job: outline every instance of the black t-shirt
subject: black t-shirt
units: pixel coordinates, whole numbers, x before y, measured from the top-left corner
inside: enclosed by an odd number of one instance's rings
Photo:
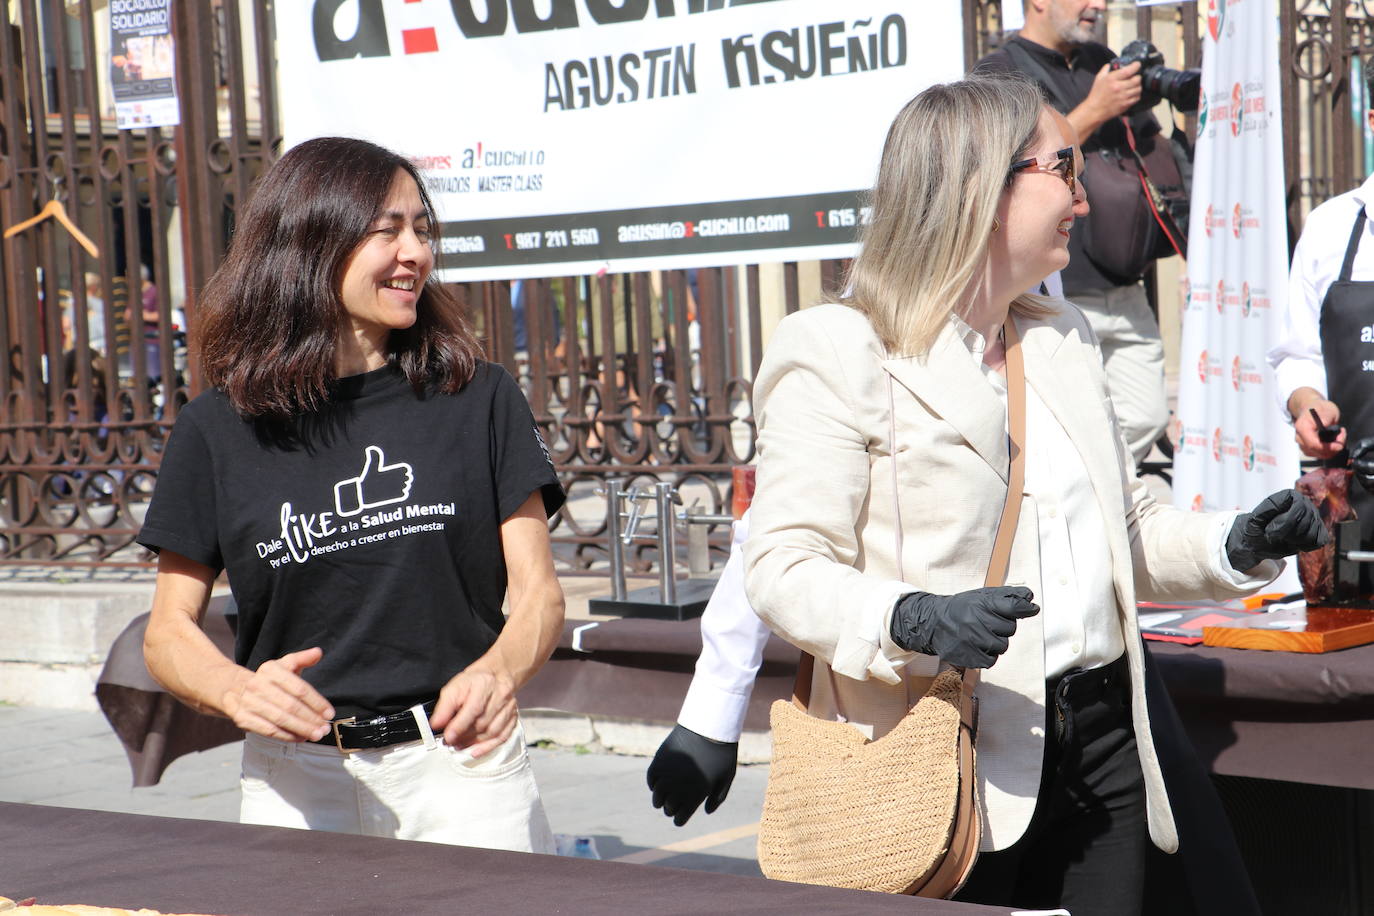
[[[1007,40],[1032,56],[1049,75],[1054,84],[1047,86],[1041,74],[1023,70],[1005,49],[999,49],[982,58],[975,67],[975,71],[1021,72],[1041,85],[1048,102],[1065,114],[1087,99],[1099,70],[1117,57],[1109,47],[1091,42],[1079,44],[1067,60],[1060,52],[1015,35]],[[1061,275],[1066,290],[1108,288],[1119,284],[1121,280],[1100,272],[1084,252],[1084,237],[1089,223],[1078,219],[1071,232],[1069,248],[1070,262]],[[1106,120],[1090,137],[1081,139],[1086,167],[1091,171],[1095,156],[1130,156],[1126,130],[1117,118]],[[1138,141],[1159,134],[1162,128],[1150,112],[1142,112],[1130,117],[1132,130]]]
[[[180,413],[165,450],[152,502],[138,540],[148,548],[170,550],[217,570],[227,569],[239,612],[235,661],[254,670],[264,661],[318,644],[324,659],[302,673],[334,705],[341,716],[391,713],[434,698],[445,682],[488,650],[502,628],[506,573],[499,532],[501,523],[540,489],[547,514],[555,512],[565,499],[528,404],[515,382],[502,367],[480,362],[474,378],[458,394],[417,395],[399,370],[389,367],[340,380],[328,408],[294,424],[289,436],[240,418],[218,389],[199,395]]]

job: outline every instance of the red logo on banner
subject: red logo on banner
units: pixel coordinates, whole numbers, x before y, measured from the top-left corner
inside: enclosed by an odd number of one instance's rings
[[[1241,133],[1244,114],[1244,91],[1242,85],[1238,82],[1233,85],[1232,96],[1231,127],[1233,136],[1237,136]]]
[[[1241,361],[1238,354],[1233,360],[1231,368],[1231,377],[1234,390],[1240,391],[1242,387],[1241,370]]]
[[[1220,41],[1221,31],[1224,24],[1226,0],[1207,0],[1207,23],[1209,33],[1214,41]]]
[[[1224,313],[1226,294],[1225,279],[1218,281],[1216,293],[1216,308],[1219,314]]]
[[[1208,351],[1204,349],[1200,354],[1198,360],[1197,369],[1200,380],[1205,384],[1207,380],[1208,372]]]
[[[1212,235],[1212,231],[1214,215],[1214,209],[1213,205],[1209,203],[1205,212],[1204,219],[1204,228],[1206,236],[1210,238]]]
[[[1234,207],[1231,216],[1231,230],[1234,238],[1239,239],[1241,234],[1242,216],[1242,209],[1241,205],[1238,201]]]
[[[1243,468],[1248,471],[1254,469],[1256,462],[1256,452],[1254,442],[1251,436],[1247,435],[1243,437],[1242,451],[1241,455]]]
[[[1214,431],[1212,439],[1212,455],[1215,461],[1221,462],[1222,456],[1222,431],[1220,427],[1216,427]]]
[[[1248,317],[1252,308],[1251,294],[1248,280],[1242,283],[1241,298],[1241,309],[1243,317]]]
[[[1204,502],[1202,493],[1196,494],[1191,502],[1190,509],[1194,512],[1202,512],[1204,508]]]

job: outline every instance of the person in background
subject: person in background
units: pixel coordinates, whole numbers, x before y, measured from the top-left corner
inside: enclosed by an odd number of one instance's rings
[[[210,388],[181,410],[170,436],[139,542],[158,552],[158,575],[144,651],[149,670],[167,690],[197,710],[228,717],[244,729],[242,822],[541,852],[555,851],[520,729],[514,693],[546,662],[561,630],[564,605],[549,549],[547,519],[565,500],[527,402],[505,369],[482,360],[480,347],[451,296],[433,277],[438,219],[411,162],[361,139],[318,138],[291,148],[261,179],[241,218],[227,257],[200,295],[199,360]],[[239,613],[234,659],[222,655],[199,627],[215,578],[226,570]]]
[[[140,264],[140,298],[146,370],[149,379],[155,381],[162,377],[161,352],[159,296],[158,288],[152,279],[150,270],[146,264]]]
[[[94,272],[85,272],[84,277],[88,326],[89,346],[101,356],[107,356],[106,343],[106,334],[104,318],[104,303],[100,275]]]

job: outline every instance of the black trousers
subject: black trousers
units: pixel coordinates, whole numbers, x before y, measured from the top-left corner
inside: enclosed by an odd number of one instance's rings
[[[1010,848],[980,855],[968,882],[955,900],[1032,909],[1066,908],[1076,916],[1139,916],[1143,900],[1146,856],[1149,845],[1144,785],[1130,713],[1129,675],[1125,656],[1105,668],[1071,672],[1047,684],[1045,749],[1042,776],[1036,807],[1025,835]]]

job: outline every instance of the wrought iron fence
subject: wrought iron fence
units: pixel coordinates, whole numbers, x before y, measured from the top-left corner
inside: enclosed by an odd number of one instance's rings
[[[1294,242],[1303,220],[1313,206],[1359,185],[1374,167],[1368,135],[1363,128],[1367,101],[1363,97],[1363,68],[1374,64],[1374,8],[1368,0],[1335,3],[1330,0],[1293,0],[1280,4],[1282,96],[1285,167],[1288,183],[1290,242]]]
[[[13,228],[56,200],[99,252],[93,256],[51,218],[0,243],[4,296],[0,341],[10,371],[0,374],[0,563],[100,564],[148,562],[133,544],[167,430],[199,382],[184,341],[195,325],[195,293],[220,263],[236,210],[280,147],[270,0],[180,0],[172,5],[181,123],[176,129],[116,130],[106,117],[106,0],[7,0],[0,9],[0,222]],[[840,263],[819,266],[783,265],[776,294],[763,292],[777,268],[752,266],[463,285],[457,289],[484,335],[490,357],[508,366],[521,381],[574,499],[553,526],[563,570],[592,571],[605,559],[605,508],[596,488],[610,475],[672,481],[711,513],[726,513],[729,467],[751,459],[755,443],[749,385],[773,319],[838,281]],[[1286,152],[1294,225],[1315,201],[1354,186],[1364,175],[1363,135],[1349,114],[1352,64],[1371,50],[1369,0],[1333,5],[1325,0],[1283,0],[1281,7]],[[1133,15],[1136,33],[1159,44],[1171,66],[1197,66],[1200,51],[1197,3],[1141,9]],[[970,64],[1001,41],[1000,0],[965,0],[965,58]]]
[[[553,535],[567,571],[588,571],[607,559],[606,503],[601,494],[607,477],[625,478],[628,485],[651,480],[674,483],[686,502],[698,502],[708,515],[730,514],[729,468],[752,461],[755,443],[750,384],[763,348],[761,268],[756,266],[654,272],[459,286],[460,299],[475,311],[491,357],[511,368],[523,386],[570,495],[570,505],[554,524]],[[797,266],[782,265],[783,311],[794,311],[802,304]],[[640,545],[627,565],[641,571],[656,560],[654,546]],[[825,262],[819,275],[822,287],[834,288],[842,263]],[[723,525],[713,540],[713,549],[723,552],[727,538]]]

